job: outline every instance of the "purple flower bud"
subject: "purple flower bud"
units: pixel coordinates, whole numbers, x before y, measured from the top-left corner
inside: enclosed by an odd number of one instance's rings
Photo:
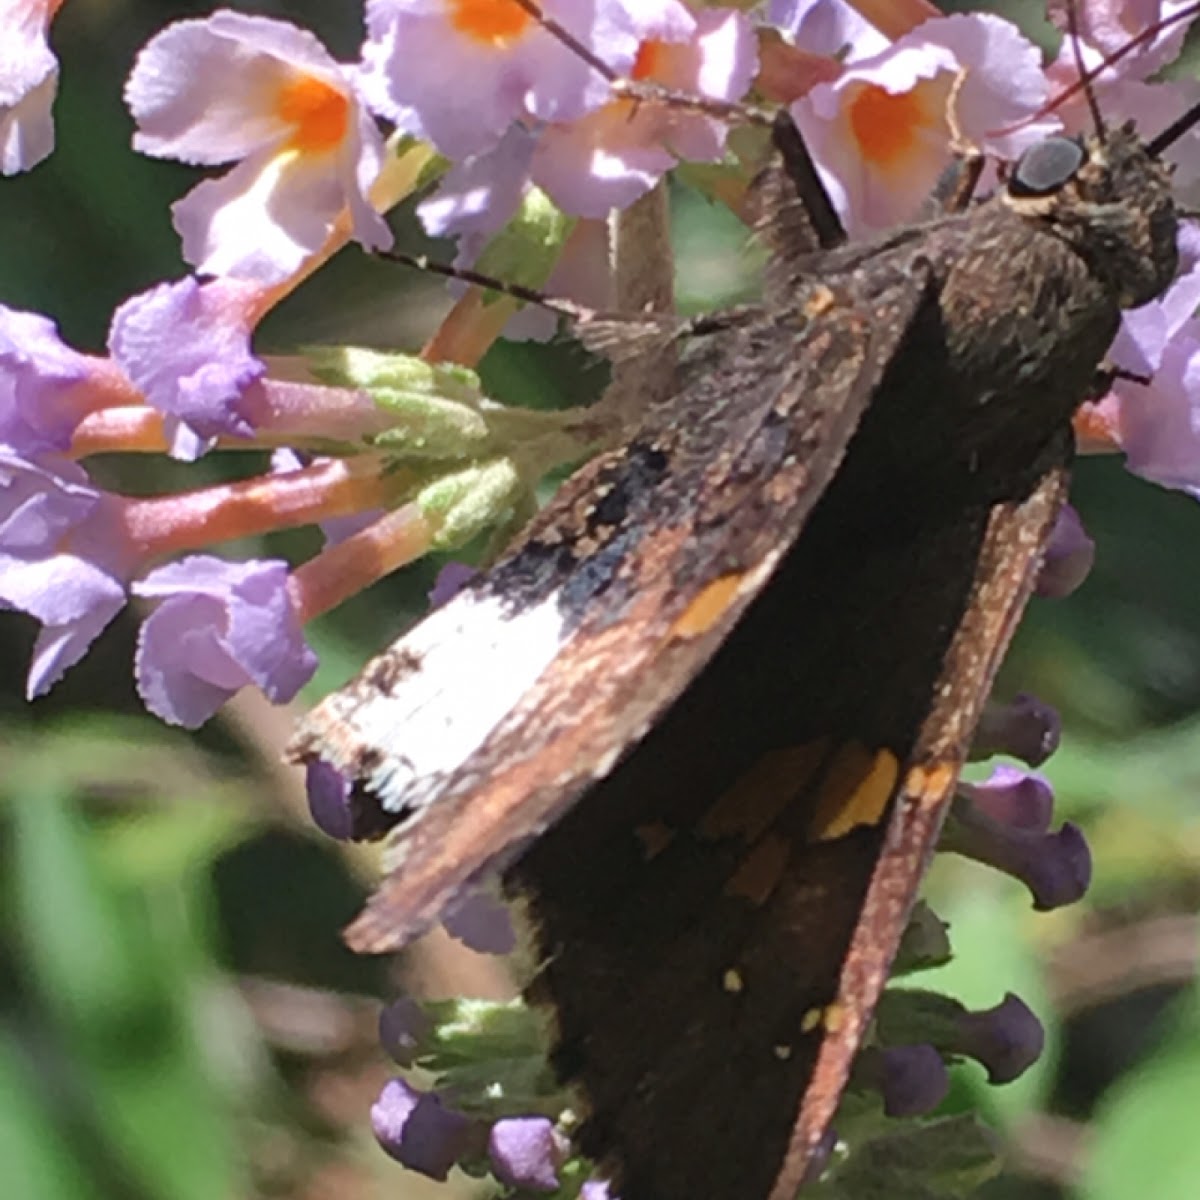
[[[548,1118],[539,1116],[500,1119],[494,1124],[489,1136],[488,1151],[494,1173],[501,1183],[517,1189],[550,1192],[558,1189],[557,1172],[569,1153],[569,1144]]]
[[[942,849],[964,855],[1012,875],[1026,884],[1032,893],[1036,910],[1045,911],[1074,902],[1085,894],[1091,878],[1091,857],[1082,831],[1072,823],[1065,823],[1057,833],[1042,833],[1038,827],[1023,827],[1020,821],[1008,822],[998,819],[961,792],[956,799],[941,845]],[[1018,818],[1033,821],[1035,813],[1017,811]]]
[[[465,587],[478,573],[477,569],[461,562],[451,561],[442,567],[428,596],[431,608],[437,608],[447,603]]]
[[[579,1200],[619,1200],[618,1196],[612,1192],[608,1181],[592,1179],[584,1183],[579,1194]]]
[[[437,1094],[419,1092],[399,1078],[388,1081],[371,1110],[372,1131],[383,1150],[405,1166],[440,1181],[446,1180],[450,1169],[468,1149],[471,1143],[472,1123],[468,1117],[444,1106]]]
[[[1009,992],[1001,1003],[990,1009],[977,1012],[964,1011],[958,1022],[958,1037],[945,1049],[975,1059],[985,1066],[991,1084],[1003,1084],[1018,1078],[1039,1058],[1044,1048],[1045,1034],[1041,1023],[1029,1007],[1018,997]]]
[[[933,1110],[945,1097],[949,1088],[949,1076],[941,1054],[929,1043],[886,1047],[871,1047],[863,1052],[856,1066],[856,1074],[881,1093],[886,1115],[895,1118],[923,1115]]]
[[[505,955],[512,952],[516,945],[516,934],[507,907],[487,890],[473,888],[460,894],[442,916],[442,924],[450,935],[478,953]]]
[[[1065,505],[1060,512],[1048,545],[1035,588],[1037,595],[1049,598],[1062,598],[1068,596],[1082,584],[1090,571],[1095,557],[1095,543],[1087,534],[1077,513],[1071,505]]]
[[[401,997],[381,1009],[378,1026],[379,1039],[383,1048],[398,1065],[408,1067],[413,1064],[421,1043],[432,1028],[432,1021],[417,1002],[407,997]]]
[[[363,788],[355,786],[332,765],[317,757],[306,760],[306,776],[305,783],[310,813],[315,825],[328,836],[337,840],[372,841],[379,839],[398,823],[400,816],[384,809],[377,799]]]
[[[1054,795],[1050,783],[1042,776],[1004,765],[995,768],[987,780],[978,784],[963,782],[959,783],[959,790],[968,797],[976,810],[998,823],[1031,832],[1044,833],[1048,831],[1053,812]]]
[[[1039,766],[1057,750],[1061,735],[1061,718],[1053,707],[1026,693],[1020,693],[1008,704],[988,702],[973,740],[971,752],[973,758],[982,759],[997,754],[1011,755],[1030,766]]]
[[[1044,1046],[1044,1032],[1035,1015],[1021,1000],[1010,994],[993,1009],[971,1013],[959,1000],[935,992],[889,988],[877,1011],[877,1034],[898,1049],[909,1053],[925,1042],[943,1056],[974,1058],[984,1066],[993,1084],[1007,1083],[1018,1077],[1039,1057]],[[866,1071],[866,1081],[888,1083],[888,1076],[867,1057],[880,1051],[870,1049],[863,1053],[855,1073]],[[910,1063],[901,1058],[894,1070],[921,1070],[920,1060]],[[904,1099],[903,1091],[897,1096],[897,1103]]]
[[[320,759],[312,759],[306,765],[306,777],[305,784],[311,818],[318,828],[328,836],[337,840],[348,840],[352,837],[353,823],[349,801],[350,785],[348,780],[332,766]]]

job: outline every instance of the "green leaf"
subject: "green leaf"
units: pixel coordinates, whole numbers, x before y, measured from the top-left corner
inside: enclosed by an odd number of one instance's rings
[[[132,1022],[141,1021],[158,1002],[162,984],[156,980],[139,933],[126,922],[123,900],[98,866],[87,823],[65,789],[51,782],[37,780],[12,808],[14,838],[10,879],[26,962],[47,1005],[65,1025],[88,1040],[104,1041]]]
[[[1196,1129],[1196,1115],[1200,1110],[1200,1037],[1194,1033],[1182,1044],[1178,1043],[1115,1085],[1104,1102],[1092,1127],[1091,1150],[1079,1195],[1086,1200],[1128,1200],[1132,1196],[1151,1197],[1155,1200],[1195,1200],[1200,1180],[1200,1142]]]
[[[0,1043],[0,1153],[7,1193],[23,1200],[88,1200],[100,1194],[89,1182],[66,1142],[38,1101],[35,1089],[36,1077],[11,1038],[4,1038]]]

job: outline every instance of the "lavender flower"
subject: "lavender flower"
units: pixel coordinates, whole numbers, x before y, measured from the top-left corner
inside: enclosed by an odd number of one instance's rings
[[[986,706],[972,743],[971,753],[973,758],[982,759],[998,754],[1010,755],[1033,767],[1039,766],[1049,758],[1058,747],[1061,735],[1061,719],[1054,708],[1028,693],[1019,693],[1009,704],[991,700]]]
[[[420,1004],[408,997],[401,997],[382,1008],[379,1019],[379,1037],[381,1045],[399,1066],[411,1066],[418,1055],[420,1047],[432,1028],[432,1021]]]
[[[993,1084],[1008,1083],[1022,1075],[1041,1055],[1046,1037],[1040,1022],[1024,1002],[1011,993],[992,1009],[974,1012],[954,998],[919,989],[894,988],[884,995],[877,1014],[878,1037],[889,1047],[906,1051],[896,1060],[900,1079],[908,1093],[918,1093],[921,1077],[926,1078],[926,1094],[932,1095],[934,1068],[922,1058],[909,1053],[914,1045],[924,1044],[942,1056],[971,1058],[981,1063]],[[918,1072],[916,1081],[904,1082],[903,1068],[911,1066]],[[882,1073],[875,1067],[876,1078]]]
[[[153,571],[132,586],[135,594],[158,603],[143,624],[139,638],[136,665],[140,693],[148,708],[166,722],[196,728],[242,686],[252,682],[277,702],[290,699],[311,676],[316,667],[316,657],[304,642],[287,587],[287,564],[270,561],[235,563],[204,556],[195,556]]]
[[[1068,821],[1055,833],[1045,833],[1049,820],[1047,784],[1032,777],[997,788],[959,791],[939,847],[989,865],[1023,881],[1033,894],[1035,908],[1044,911],[1075,902],[1085,894],[1091,878],[1091,856],[1081,830]]]
[[[949,1088],[949,1076],[942,1056],[932,1044],[921,1044],[869,1048],[862,1053],[856,1066],[856,1078],[870,1082],[881,1094],[886,1115],[895,1118],[924,1115],[937,1107],[945,1097]]]
[[[473,1140],[472,1122],[468,1117],[447,1107],[435,1093],[421,1092],[397,1077],[386,1084],[371,1110],[372,1129],[379,1144],[389,1155],[407,1167],[436,1180],[444,1181],[455,1164],[467,1151]]]
[[[1036,594],[1049,598],[1063,598],[1071,594],[1084,582],[1092,567],[1095,556],[1095,543],[1088,535],[1076,510],[1071,505],[1065,505],[1060,512],[1048,545],[1036,585]]]
[[[250,331],[248,305],[258,296],[258,288],[229,279],[202,284],[190,277],[171,284],[163,284],[124,302],[114,315],[109,341],[113,356],[143,393],[148,404],[170,418],[168,433],[174,455],[186,461],[198,457],[222,434],[248,439],[255,431],[245,407],[246,389],[265,374],[266,366],[249,351]]]
[[[547,1117],[532,1116],[502,1119],[494,1124],[489,1134],[488,1153],[496,1177],[507,1186],[531,1191],[552,1192],[559,1187],[558,1170],[567,1156],[569,1145]]]

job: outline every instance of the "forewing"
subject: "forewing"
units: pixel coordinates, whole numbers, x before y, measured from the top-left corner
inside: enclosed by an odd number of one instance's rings
[[[1020,612],[1062,495],[1065,445],[1027,499],[937,506],[891,518],[835,482],[813,515],[803,537],[713,660],[643,742],[510,869],[508,883],[530,901],[542,963],[532,994],[552,1004],[557,1023],[556,1067],[584,1093],[581,1146],[612,1170],[622,1200],[791,1200],[829,1124],[886,976],[982,705]]]
[[[708,660],[790,547],[839,463],[866,404],[927,294],[908,280],[863,306],[821,284],[802,290],[793,309],[759,322],[745,319],[694,347],[680,387],[623,450],[597,459],[565,485],[516,549],[483,580],[372,662],[354,684],[326,700],[304,723],[292,748],[294,757],[326,759],[399,818],[389,854],[390,873],[348,935],[355,949],[394,949],[431,922],[463,879],[549,826],[590,782],[603,777]]]

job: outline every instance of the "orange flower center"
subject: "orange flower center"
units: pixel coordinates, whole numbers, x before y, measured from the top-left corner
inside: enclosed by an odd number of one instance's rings
[[[450,24],[461,33],[472,39],[500,48],[524,33],[532,20],[531,15],[510,0],[448,0]]]
[[[332,149],[344,139],[348,127],[350,103],[346,95],[331,85],[312,76],[298,76],[282,88],[278,94],[276,108],[280,119],[295,128],[290,144],[301,150],[315,152]]]
[[[924,105],[916,90],[896,95],[875,84],[865,84],[850,103],[848,116],[853,135],[866,161],[885,167],[893,165],[912,149],[915,131],[926,123],[927,116]]]
[[[640,43],[632,70],[631,77],[635,80],[653,79],[660,68],[664,46],[663,42],[653,39],[649,39]]]

